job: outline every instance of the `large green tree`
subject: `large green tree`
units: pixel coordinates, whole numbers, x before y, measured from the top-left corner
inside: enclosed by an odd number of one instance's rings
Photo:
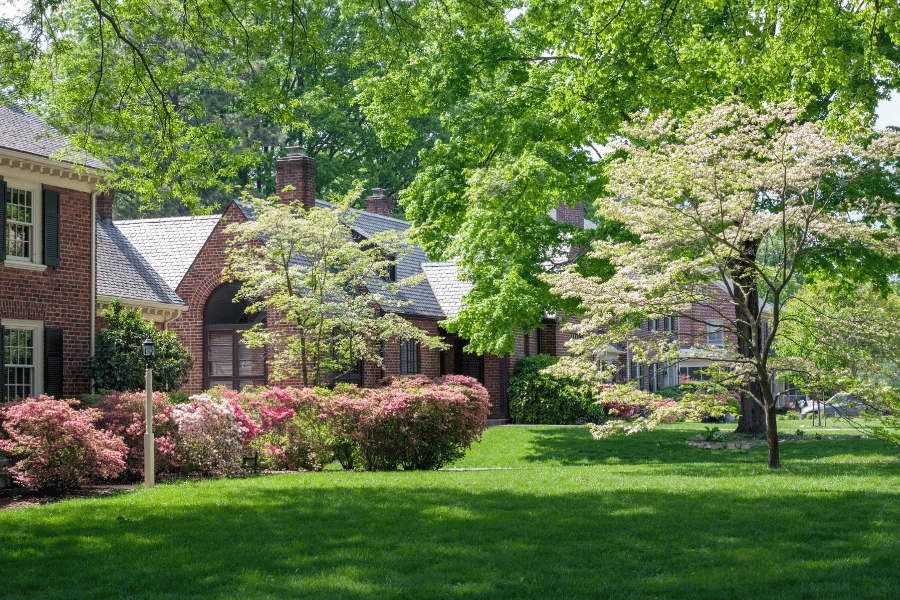
[[[377,74],[383,66],[367,51],[359,20],[336,5],[313,0],[285,3],[229,1],[173,3],[159,0],[141,3],[70,0],[19,4],[19,18],[5,22],[5,36],[0,39],[5,64],[16,65],[0,75],[13,93],[73,137],[76,143],[112,166],[118,192],[116,214],[132,218],[141,211],[152,216],[215,208],[233,197],[235,188],[250,187],[261,197],[275,192],[273,162],[286,146],[299,145],[319,162],[317,184],[320,192],[344,193],[360,178],[394,193],[406,186],[415,174],[418,150],[439,138],[439,125],[430,116],[412,120],[413,134],[404,144],[386,147],[354,100],[354,80],[365,74]]]
[[[821,120],[838,130],[868,122],[879,99],[898,85],[900,8],[894,3],[780,0],[614,2],[545,0],[507,2],[450,1],[395,4],[384,26],[405,49],[386,77],[361,79],[359,88],[372,122],[383,124],[385,135],[404,136],[407,117],[439,114],[449,138],[422,153],[422,167],[402,198],[408,215],[420,228],[420,240],[434,256],[457,259],[474,286],[460,314],[447,325],[471,339],[474,350],[501,353],[512,349],[509,328],[527,330],[540,325],[542,312],[566,307],[537,276],[549,266],[543,258],[568,242],[566,230],[543,218],[559,202],[594,201],[605,182],[606,170],[601,147],[638,110],[681,114],[734,95],[751,105],[791,99],[808,108],[803,118]],[[600,218],[597,239],[618,239],[623,231]]]

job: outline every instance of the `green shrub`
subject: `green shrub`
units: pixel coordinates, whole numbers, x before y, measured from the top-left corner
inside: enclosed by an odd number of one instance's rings
[[[521,359],[515,368],[509,384],[510,415],[514,423],[541,424],[571,424],[585,422],[599,423],[606,419],[605,409],[596,403],[589,383],[544,373],[544,369],[556,363],[559,358],[546,355],[537,355]]]
[[[697,392],[703,392],[717,394],[727,394],[725,387],[708,382],[694,381],[678,385],[668,386],[661,388],[653,393],[667,399],[678,399],[687,394]]]
[[[142,344],[149,331],[156,346],[156,357],[153,363],[153,385],[155,390],[167,392],[179,389],[186,379],[188,372],[194,367],[191,355],[180,343],[174,332],[157,330],[153,324],[143,320],[138,310],[124,307],[119,299],[114,299],[103,313],[108,325],[98,333],[95,354],[89,358],[88,375],[94,379],[97,390],[116,392],[125,392],[145,389],[145,369],[142,353]]]

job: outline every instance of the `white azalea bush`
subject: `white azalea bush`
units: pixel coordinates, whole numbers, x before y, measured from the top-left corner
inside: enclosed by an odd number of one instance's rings
[[[177,451],[182,461],[182,469],[188,473],[197,473],[204,476],[233,476],[241,473],[249,430],[245,423],[246,419],[239,413],[240,407],[225,399],[218,400],[207,394],[190,396],[190,402],[176,405],[173,414],[178,429],[177,440]]]

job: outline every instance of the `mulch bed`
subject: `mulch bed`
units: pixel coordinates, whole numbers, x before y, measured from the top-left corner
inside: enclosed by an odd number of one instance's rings
[[[35,506],[76,498],[85,498],[110,495],[126,490],[131,490],[135,486],[114,485],[97,485],[71,490],[57,494],[50,494],[43,492],[33,492],[26,489],[14,487],[0,488],[0,510],[20,508]]]

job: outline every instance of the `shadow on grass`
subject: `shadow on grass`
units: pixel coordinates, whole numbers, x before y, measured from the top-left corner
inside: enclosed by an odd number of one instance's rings
[[[0,598],[339,598],[352,599],[401,598],[894,598],[900,585],[897,564],[900,535],[900,503],[896,494],[869,492],[835,494],[781,493],[769,495],[697,490],[679,492],[581,490],[553,495],[551,477],[539,493],[477,488],[490,474],[439,474],[417,480],[414,473],[389,475],[323,474],[171,486],[145,493],[10,513],[0,516],[0,564],[4,574]],[[847,524],[837,528],[818,519],[828,514]]]
[[[548,427],[532,429],[524,460],[530,463],[575,466],[608,465],[665,465],[668,474],[710,475],[719,467],[735,470],[764,470],[767,448],[764,443],[750,450],[728,450],[714,451],[688,446],[685,441],[700,431],[680,429],[662,429],[626,436],[619,436],[603,440],[593,440],[587,427]],[[793,472],[812,471],[837,475],[844,471],[852,474],[864,464],[883,458],[892,464],[878,466],[894,474],[900,473],[897,448],[876,440],[837,439],[833,440],[807,440],[779,444],[783,464]],[[842,457],[853,457],[845,465],[836,460]]]

